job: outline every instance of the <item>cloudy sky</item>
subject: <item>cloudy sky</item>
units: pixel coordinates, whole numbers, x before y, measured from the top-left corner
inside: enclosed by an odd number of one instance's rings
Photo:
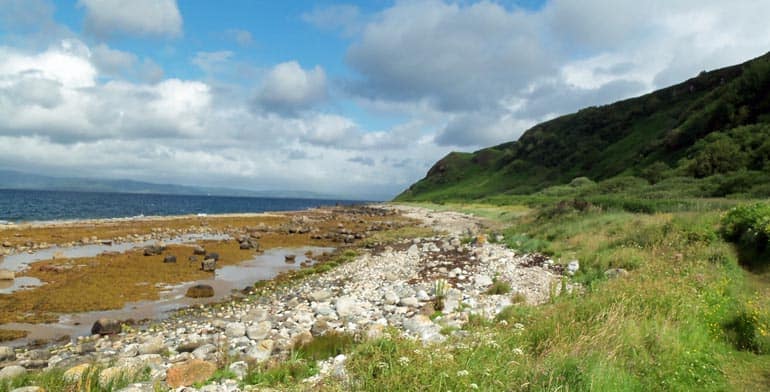
[[[609,103],[672,84],[707,70],[748,60],[770,50],[770,1],[664,0],[383,1],[359,2],[244,0],[203,1],[183,0],[0,0],[0,167],[48,175],[130,179],[146,181],[265,190],[307,190],[359,198],[390,198],[423,175],[436,160],[452,150],[469,151],[518,138],[531,125],[586,106]]]

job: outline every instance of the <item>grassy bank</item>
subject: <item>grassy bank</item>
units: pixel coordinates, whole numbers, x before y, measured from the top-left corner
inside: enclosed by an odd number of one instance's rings
[[[539,307],[516,305],[502,313],[495,322],[475,322],[467,326],[468,337],[451,339],[449,344],[430,348],[397,337],[359,345],[352,356],[349,368],[354,388],[368,390],[616,390],[766,390],[770,387],[769,282],[767,272],[747,272],[734,246],[723,239],[719,232],[723,211],[717,208],[707,211],[642,214],[610,209],[562,207],[551,205],[510,220],[508,206],[497,210],[509,226],[504,232],[507,244],[523,251],[544,252],[560,263],[578,259],[582,268],[571,280],[582,284],[583,293],[554,297],[550,303]],[[623,268],[629,274],[611,279],[605,273],[610,268]],[[478,210],[479,206],[443,205],[439,209]],[[494,207],[483,208],[487,217],[495,217]]]

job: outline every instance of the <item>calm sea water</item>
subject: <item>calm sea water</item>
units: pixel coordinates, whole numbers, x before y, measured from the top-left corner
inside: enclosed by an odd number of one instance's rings
[[[73,219],[130,217],[142,215],[154,216],[192,214],[247,213],[273,211],[302,210],[315,207],[342,204],[356,204],[362,201],[310,199],[240,197],[139,194],[20,190],[0,190],[0,221],[18,222],[25,221],[39,221]]]

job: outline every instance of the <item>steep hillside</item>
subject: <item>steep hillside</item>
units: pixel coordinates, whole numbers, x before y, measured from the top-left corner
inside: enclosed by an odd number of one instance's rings
[[[679,84],[639,97],[600,107],[591,107],[538,125],[526,131],[519,140],[469,153],[452,152],[435,164],[424,178],[398,196],[396,200],[462,200],[483,198],[497,194],[530,194],[555,185],[566,184],[579,177],[586,177],[594,181],[601,181],[620,176],[632,176],[644,178],[651,183],[676,181],[701,184],[689,196],[723,196],[737,194],[770,195],[770,71],[770,53],[746,63],[700,74],[696,77]]]

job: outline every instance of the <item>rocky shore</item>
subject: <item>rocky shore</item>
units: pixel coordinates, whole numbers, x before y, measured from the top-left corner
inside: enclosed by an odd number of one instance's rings
[[[480,230],[481,224],[475,217],[449,212],[433,212],[415,207],[393,206],[401,214],[421,221],[441,234],[425,238],[415,238],[359,250],[360,255],[352,261],[325,272],[256,295],[231,300],[224,304],[191,308],[161,322],[129,328],[102,329],[102,333],[121,332],[80,338],[74,342],[42,349],[0,347],[0,379],[16,376],[35,369],[65,368],[65,377],[76,380],[93,365],[101,366],[100,383],[105,386],[120,376],[149,371],[148,381],[129,386],[121,391],[154,391],[156,386],[177,391],[237,391],[262,390],[254,386],[241,387],[239,380],[256,364],[280,361],[287,358],[293,349],[330,333],[346,334],[361,339],[375,339],[392,330],[428,344],[441,344],[450,334],[463,334],[462,326],[473,316],[491,318],[514,302],[541,303],[548,300],[561,278],[546,258],[517,254],[504,246],[489,242]],[[341,355],[321,361],[319,374],[304,381],[310,387],[329,377],[344,381],[346,356]],[[225,379],[197,388],[191,385],[209,380],[216,370],[225,367],[229,370]],[[507,290],[493,290],[502,284]]]

